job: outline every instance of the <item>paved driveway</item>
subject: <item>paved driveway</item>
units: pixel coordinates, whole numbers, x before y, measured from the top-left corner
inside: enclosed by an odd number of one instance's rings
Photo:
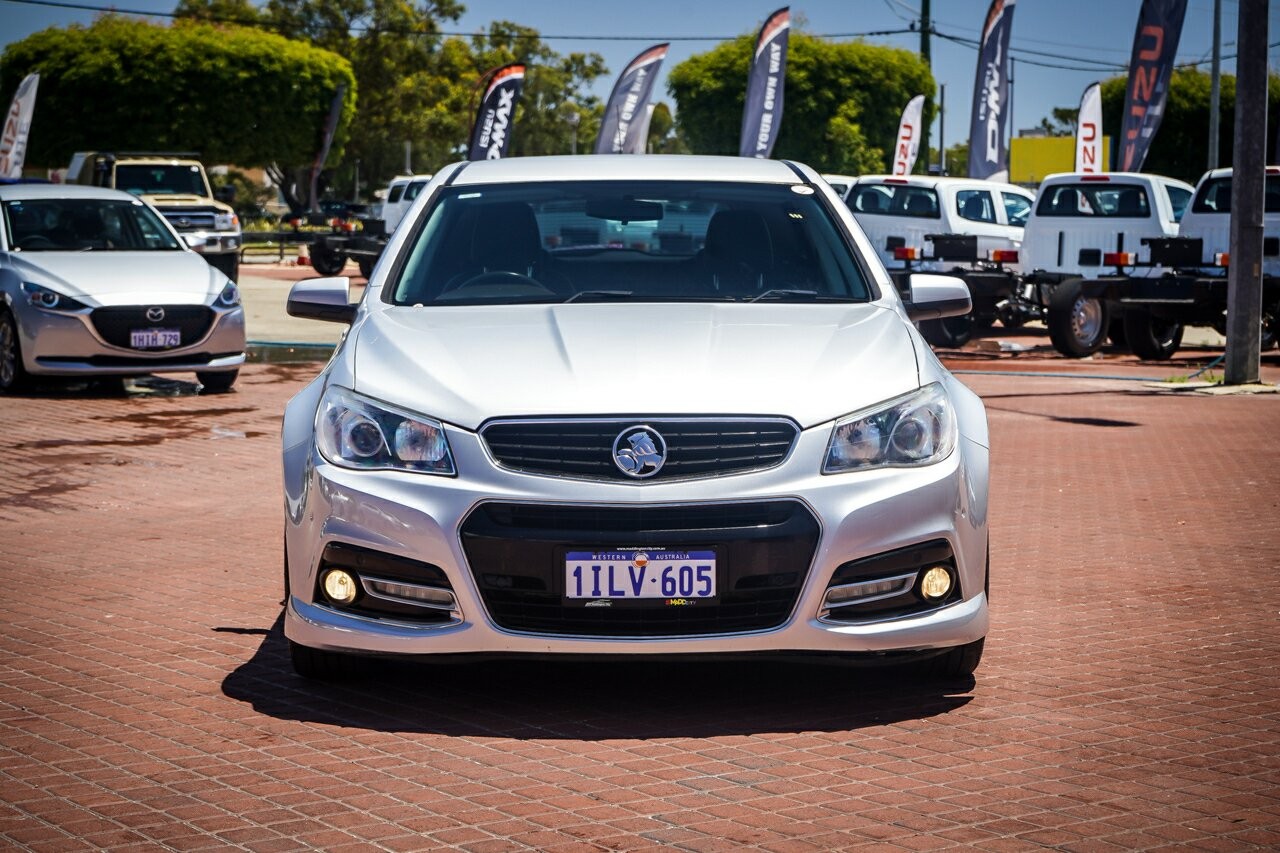
[[[81,388],[0,400],[0,653],[0,846],[40,849],[327,849],[603,850],[669,847],[692,850],[936,849],[942,847],[1107,849],[1280,847],[1280,395],[1210,398],[1158,393],[1134,381],[979,374],[964,377],[988,403],[993,437],[993,628],[977,679],[927,687],[893,674],[812,665],[372,665],[370,680],[337,688],[306,683],[292,675],[279,625],[281,505],[276,445],[282,405],[317,365],[250,365],[233,395],[169,396],[184,384],[158,380],[125,398]]]

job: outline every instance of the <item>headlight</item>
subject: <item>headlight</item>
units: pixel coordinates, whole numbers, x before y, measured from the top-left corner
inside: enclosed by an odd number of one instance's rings
[[[369,399],[344,388],[333,386],[326,390],[318,411],[316,424],[317,446],[322,456],[331,463],[344,467],[362,469],[394,469],[435,474],[453,475],[455,470],[446,438],[441,423]]]
[[[235,214],[229,213],[217,213],[214,217],[214,228],[219,231],[232,230],[238,227],[238,218]]]
[[[216,301],[219,306],[226,307],[232,307],[240,304],[240,295],[236,284],[228,282],[219,295]]]
[[[957,427],[953,409],[941,385],[935,382],[910,394],[839,421],[833,431],[823,468],[826,474],[882,467],[906,467],[932,464],[946,458],[955,447]]]
[[[21,288],[30,305],[48,310],[65,311],[75,311],[84,309],[88,307],[84,303],[45,287],[29,282],[21,282]]]

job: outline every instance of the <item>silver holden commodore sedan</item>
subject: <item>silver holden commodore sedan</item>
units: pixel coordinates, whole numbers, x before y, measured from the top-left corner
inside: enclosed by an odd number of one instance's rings
[[[911,321],[967,313],[971,304],[964,283],[944,276],[914,275],[905,305],[848,209],[814,170],[791,162],[716,157],[618,156],[525,158],[454,165],[439,172],[409,212],[358,305],[349,304],[346,278],[299,282],[288,297],[291,314],[351,324],[324,371],[288,404],[283,424],[287,609],[284,623],[295,669],[305,677],[336,678],[358,672],[360,656],[821,654],[877,663],[915,662],[930,675],[968,675],[978,666],[988,625],[988,434],[983,404],[939,363]]]
[[[144,202],[125,192],[93,187],[20,183],[0,186],[0,392],[18,390],[35,375],[96,377],[194,371],[207,392],[231,389],[245,356],[244,315],[237,286],[186,246],[169,224]]]

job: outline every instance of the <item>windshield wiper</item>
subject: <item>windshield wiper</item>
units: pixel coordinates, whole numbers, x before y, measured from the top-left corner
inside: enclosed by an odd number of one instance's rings
[[[815,299],[819,297],[819,293],[815,290],[797,289],[771,289],[744,301],[752,303],[764,300],[768,298],[795,297],[811,298]]]
[[[588,290],[573,294],[563,301],[566,304],[581,299],[598,299],[602,300],[621,299],[632,297],[633,291],[625,290]]]

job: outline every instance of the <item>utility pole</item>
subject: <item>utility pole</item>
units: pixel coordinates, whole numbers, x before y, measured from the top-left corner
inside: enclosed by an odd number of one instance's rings
[[[1221,23],[1221,0],[1214,0],[1213,17],[1213,32],[1209,129],[1208,152],[1208,170],[1216,169],[1219,165],[1220,107]]]
[[[1231,204],[1225,378],[1227,385],[1257,383],[1260,376],[1260,366],[1263,234],[1263,219],[1268,93],[1268,0],[1239,0],[1234,155]]]
[[[930,39],[932,26],[931,17],[930,0],[922,0],[921,11],[921,37],[920,54],[927,67],[932,71],[931,64],[931,50]],[[925,166],[925,174],[928,170],[929,155],[928,153],[930,134],[929,130],[930,126],[928,119],[922,121],[921,146],[924,155],[921,159]],[[933,97],[933,92],[925,92],[925,99],[923,115],[927,117],[932,117]]]
[[[938,170],[940,176],[946,176],[945,119],[945,84],[940,84],[939,118],[940,126],[939,143]]]

